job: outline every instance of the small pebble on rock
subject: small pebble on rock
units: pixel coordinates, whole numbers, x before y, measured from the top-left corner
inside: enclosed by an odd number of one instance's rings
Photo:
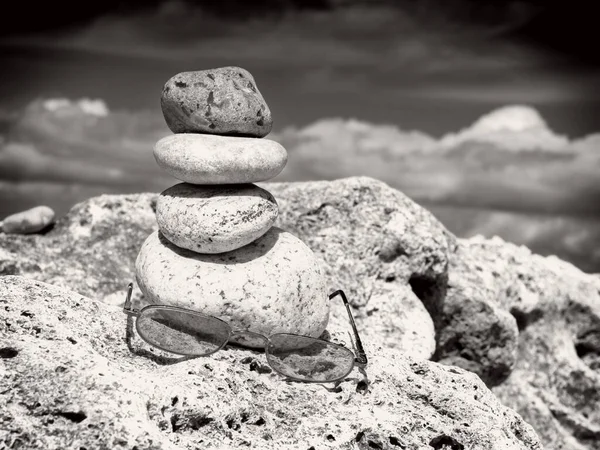
[[[55,213],[49,206],[38,206],[27,210],[10,215],[0,222],[0,229],[7,234],[26,234],[35,233],[41,231],[49,225],[54,222],[55,217]]]

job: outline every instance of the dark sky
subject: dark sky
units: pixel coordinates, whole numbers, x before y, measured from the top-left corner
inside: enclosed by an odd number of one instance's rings
[[[352,117],[377,123],[391,123],[407,129],[416,129],[437,135],[465,127],[486,112],[506,104],[527,104],[536,107],[554,130],[576,137],[600,130],[600,96],[595,93],[599,74],[599,54],[595,46],[592,1],[547,1],[407,0],[403,1],[291,0],[248,1],[242,0],[207,1],[201,2],[168,1],[134,2],[103,1],[42,3],[35,6],[35,15],[27,2],[18,2],[0,33],[0,65],[4,71],[0,85],[0,107],[10,111],[23,106],[38,97],[89,97],[105,99],[111,109],[157,109],[160,88],[176,72],[235,64],[250,69],[273,111],[276,129],[291,125],[301,126],[323,117]]]
[[[493,27],[504,23],[513,25],[503,33],[503,37],[522,41],[551,53],[562,55],[574,63],[597,67],[600,61],[600,53],[596,45],[596,7],[593,2],[582,0],[487,0],[374,0],[370,1],[318,0],[258,0],[250,2],[246,0],[188,1],[182,2],[194,6],[209,15],[233,21],[244,21],[268,17],[280,18],[290,12],[313,11],[329,12],[362,5],[379,5],[383,7],[402,9],[422,18],[432,11],[448,20],[461,24]],[[75,2],[62,1],[45,2],[35,5],[35,12],[27,2],[15,2],[11,7],[10,20],[5,22],[0,30],[0,36],[7,36],[88,26],[97,18],[108,15],[132,16],[154,10],[169,2],[162,0],[117,1],[113,0],[99,1]]]

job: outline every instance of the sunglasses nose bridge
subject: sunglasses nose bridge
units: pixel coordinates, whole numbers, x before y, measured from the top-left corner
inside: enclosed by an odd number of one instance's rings
[[[236,330],[232,331],[230,336],[229,341],[237,344],[249,347],[258,348],[264,348],[268,345],[269,339],[265,336],[259,333],[254,332],[246,330]]]

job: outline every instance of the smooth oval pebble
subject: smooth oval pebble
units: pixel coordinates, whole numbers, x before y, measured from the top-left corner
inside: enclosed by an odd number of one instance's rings
[[[182,307],[220,318],[228,323],[235,330],[247,330],[267,336],[279,332],[293,333],[315,337],[320,336],[326,327],[329,315],[329,301],[325,287],[325,281],[316,256],[300,239],[276,227],[272,227],[267,233],[252,243],[232,252],[213,255],[205,255],[179,248],[170,242],[158,231],[151,234],[142,245],[135,264],[137,282],[144,295],[144,301],[150,304],[163,304]]]
[[[174,76],[165,83],[161,97],[161,106],[166,123],[174,133],[203,133],[225,135],[238,135],[264,137],[272,130],[272,116],[268,106],[258,89],[254,78],[247,70],[234,66],[199,71],[183,72]]]
[[[200,253],[213,254],[227,252],[245,246],[266,233],[278,217],[279,210],[275,199],[269,192],[253,184],[200,186],[186,183],[180,183],[165,190],[159,195],[156,206],[156,217],[160,231],[172,244]]]
[[[37,206],[37,207],[7,216],[4,220],[0,222],[0,229],[6,233],[13,234],[26,234],[39,232],[45,228],[53,222],[55,217],[55,212],[49,206]]]
[[[194,184],[231,184],[252,183],[271,179],[281,172],[287,162],[287,150],[277,142],[267,139],[216,136],[203,134],[174,134],[161,139],[154,145],[154,156],[159,166],[169,174],[182,181]]]

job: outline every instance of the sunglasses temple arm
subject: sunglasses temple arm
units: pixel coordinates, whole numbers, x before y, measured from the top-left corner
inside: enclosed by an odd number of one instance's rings
[[[366,354],[355,323],[350,307],[349,303],[343,291],[342,290],[338,290],[334,292],[328,297],[331,299],[337,295],[341,296],[348,314],[349,320],[352,327],[358,356],[355,359],[358,364],[366,365],[368,361]]]
[[[133,287],[133,283],[129,283],[127,289],[127,294],[125,302],[123,309],[123,312],[131,316],[138,316],[140,312],[136,310],[131,308],[131,298]]]

